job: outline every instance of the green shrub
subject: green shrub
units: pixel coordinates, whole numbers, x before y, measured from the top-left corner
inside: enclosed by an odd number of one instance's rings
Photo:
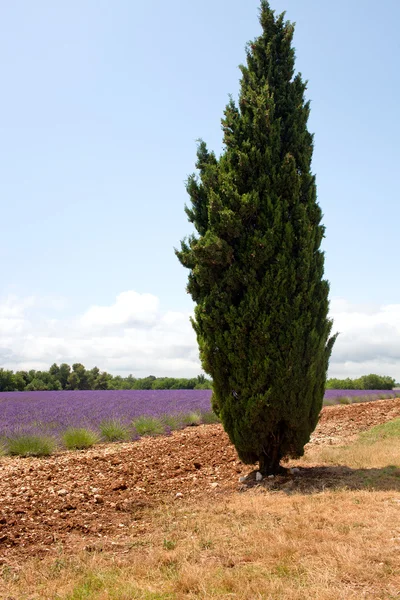
[[[19,435],[8,439],[7,448],[8,454],[13,455],[17,455],[22,457],[35,456],[47,456],[51,455],[55,447],[55,442],[51,438],[42,436],[32,435]]]
[[[334,399],[324,399],[323,402],[323,406],[332,406],[336,405],[336,403]]]
[[[343,396],[338,398],[338,402],[345,405],[352,404],[352,398],[348,396]]]
[[[83,449],[91,447],[99,441],[99,437],[98,434],[90,430],[83,428],[69,428],[64,432],[63,439],[64,443],[68,449]]]
[[[396,396],[394,392],[389,392],[391,393],[381,393],[377,395],[377,398],[380,399],[384,399],[395,398],[395,396]]]
[[[130,433],[128,427],[119,420],[117,419],[112,419],[104,421],[100,424],[100,431],[103,438],[107,441],[113,442],[114,441],[127,441],[130,437]]]
[[[368,401],[374,398],[375,397],[363,396],[352,396],[351,399],[351,404],[358,403],[360,403]]]
[[[190,411],[192,412],[182,414],[182,422],[184,426],[191,426],[200,425],[202,421],[201,413],[196,411]]]
[[[164,426],[161,420],[157,418],[151,416],[143,415],[134,420],[133,424],[136,430],[139,435],[155,435],[164,433]]]
[[[208,411],[201,414],[201,420],[203,424],[213,424],[220,423],[220,420],[216,414],[212,411]]]
[[[165,427],[167,427],[171,430],[177,430],[182,428],[183,424],[182,416],[179,412],[178,414],[166,414],[162,416],[161,420]]]

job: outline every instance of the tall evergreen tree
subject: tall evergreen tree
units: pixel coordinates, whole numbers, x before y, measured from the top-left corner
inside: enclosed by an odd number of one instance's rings
[[[199,174],[190,176],[186,185],[192,205],[184,209],[198,233],[182,241],[176,253],[181,263],[190,270],[188,290],[196,304],[193,325],[196,332],[203,369],[213,377],[213,407],[219,416],[242,461],[249,464],[259,461],[262,474],[279,472],[281,458],[300,456],[316,425],[323,401],[328,363],[335,337],[330,337],[332,323],[328,318],[328,282],[323,279],[324,259],[320,246],[324,233],[321,210],[317,202],[315,178],[311,171],[313,139],[307,128],[310,107],[305,98],[306,85],[299,74],[294,73],[295,54],[292,44],[294,26],[281,15],[276,17],[267,0],[262,0],[260,12],[261,35],[247,46],[247,65],[240,67],[242,73],[238,107],[232,98],[226,107],[222,121],[225,149],[218,159],[201,140],[198,147],[196,168]]]

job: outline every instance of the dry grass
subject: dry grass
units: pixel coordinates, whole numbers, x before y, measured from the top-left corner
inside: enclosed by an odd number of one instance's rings
[[[400,419],[395,419],[384,424],[374,427],[360,435],[352,444],[341,446],[309,446],[306,451],[305,455],[300,462],[304,464],[343,465],[356,469],[372,469],[385,468],[389,466],[400,466]]]
[[[171,504],[147,510],[139,526],[133,521],[130,536],[113,541],[100,538],[97,548],[60,548],[58,557],[40,561],[33,559],[22,565],[5,565],[0,583],[0,598],[17,600],[129,600],[233,599],[238,600],[321,600],[400,599],[400,486],[398,477],[391,479],[391,488],[352,491],[341,489],[313,494],[273,492],[260,488],[227,496],[221,495],[218,500],[188,503],[178,500]],[[400,466],[399,439],[383,437],[372,442],[362,439],[347,447],[311,447],[302,462],[307,464],[332,465],[344,464],[355,469],[387,469],[389,465]]]
[[[101,552],[101,543],[94,552],[80,551],[71,555],[61,549],[57,559],[31,562],[16,569],[3,569],[3,586],[1,598],[82,600],[87,598],[99,600],[215,598],[304,600],[309,599],[327,600],[373,598],[399,598],[400,582],[400,494],[391,492],[332,492],[306,496],[277,494],[253,491],[246,494],[232,496],[213,506],[204,503],[194,506],[176,504],[172,507],[156,510],[150,515],[153,527],[151,532],[122,543],[112,552]]]
[[[355,469],[369,469],[384,468],[391,465],[400,465],[400,440],[394,442],[388,439],[383,441],[379,444],[370,445],[359,443],[346,446],[323,446],[310,448],[299,462],[305,464],[345,465]]]

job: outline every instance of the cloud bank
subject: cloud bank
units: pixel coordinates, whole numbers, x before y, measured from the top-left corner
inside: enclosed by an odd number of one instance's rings
[[[382,305],[352,304],[343,299],[332,299],[331,304],[331,316],[334,321],[333,332],[340,332],[331,357],[329,373],[330,376],[339,378],[354,377],[364,374],[373,373],[392,376],[398,381],[400,380],[400,304]]]
[[[195,334],[189,321],[190,312],[164,311],[158,298],[150,294],[140,294],[133,290],[120,293],[110,306],[90,306],[83,313],[72,318],[48,318],[49,308],[61,314],[65,304],[62,299],[9,296],[0,301],[0,366],[12,369],[48,369],[53,362],[81,362],[90,368],[96,365],[101,369],[116,374],[142,376],[150,375],[163,376],[197,376],[201,371]],[[336,298],[331,301],[331,316],[334,320],[333,332],[339,332],[330,363],[329,377],[354,377],[372,372],[393,377],[400,381],[400,304],[383,306],[363,304],[355,304]]]
[[[201,371],[196,340],[190,321],[190,313],[182,312],[162,311],[158,298],[150,294],[140,294],[134,291],[120,293],[111,306],[91,306],[83,314],[71,319],[60,318],[54,319],[44,318],[43,311],[36,309],[40,302],[33,298],[28,301],[10,296],[0,303],[0,366],[13,369],[48,369],[53,362],[82,363],[89,368],[95,365],[113,374],[144,376],[150,375],[197,376]],[[28,313],[31,307],[36,308],[34,317]]]

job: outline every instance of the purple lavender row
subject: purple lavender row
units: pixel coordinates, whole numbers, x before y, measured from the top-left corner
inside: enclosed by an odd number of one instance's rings
[[[127,425],[140,416],[145,415],[159,418],[165,415],[188,413],[193,411],[206,412],[211,411],[211,390],[127,390],[81,391],[68,391],[4,392],[0,395],[0,436],[8,437],[20,432],[30,434],[40,433],[53,435],[58,438],[68,427],[83,427],[97,430],[101,422],[112,419],[116,419]]]
[[[35,434],[48,434],[59,438],[68,427],[83,427],[97,430],[102,422],[112,419],[116,419],[127,425],[140,416],[145,415],[159,418],[163,416],[197,411],[203,413],[211,411],[211,390],[121,390],[77,391],[60,391],[4,392],[0,394],[0,437],[10,437],[18,433]],[[328,404],[337,403],[344,400],[348,403],[353,398],[369,400],[391,395],[396,396],[396,392],[384,392],[380,390],[326,390],[325,399]]]
[[[355,397],[359,398],[364,397],[374,399],[379,399],[379,397],[398,397],[400,393],[399,391],[389,390],[356,390],[352,389],[348,390],[338,389],[327,389],[324,396],[324,400],[335,400],[339,398],[346,397]]]

